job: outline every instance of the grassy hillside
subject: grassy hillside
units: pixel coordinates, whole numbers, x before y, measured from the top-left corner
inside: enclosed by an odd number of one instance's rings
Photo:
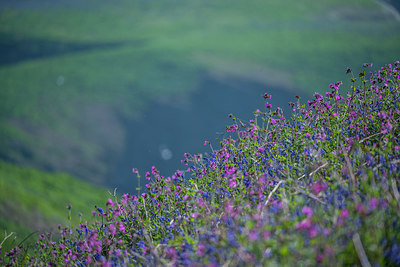
[[[21,1],[5,1],[0,4],[0,102],[0,154],[2,158],[20,164],[36,166],[48,170],[62,170],[95,182],[104,184],[110,168],[123,152],[126,139],[135,138],[134,133],[127,133],[124,121],[134,119],[153,99],[186,95],[198,89],[205,74],[213,79],[227,81],[233,77],[292,92],[301,91],[309,93],[327,89],[326,84],[343,76],[341,72],[346,66],[372,61],[378,64],[392,62],[399,53],[400,27],[395,13],[373,0],[342,1],[330,0],[317,2],[281,0],[267,1],[180,1],[84,1]],[[212,98],[212,88],[206,88],[208,92]]]
[[[81,220],[90,221],[92,217],[91,211],[95,209],[95,205],[102,205],[109,194],[107,193],[107,189],[95,186],[66,174],[53,174],[40,171],[30,168],[24,168],[11,164],[0,161],[0,243],[7,233],[15,232],[15,234],[5,242],[2,251],[10,247],[18,244],[32,233],[34,238],[40,233],[46,231],[57,233],[57,224],[68,225],[76,225]],[[32,243],[32,238],[29,238],[25,243]],[[73,208],[67,209],[70,203]]]
[[[254,111],[254,119],[246,123],[231,115],[232,124],[226,127],[225,135],[218,145],[204,141],[209,150],[207,154],[185,154],[186,169],[165,177],[155,168],[144,174],[132,170],[145,185],[138,197],[127,193],[118,198],[109,199],[95,211],[96,223],[86,222],[65,228],[59,240],[47,235],[40,236],[35,247],[16,246],[0,259],[0,264],[24,265],[135,266],[320,266],[398,266],[400,262],[400,224],[398,220],[400,203],[400,109],[400,61],[372,72],[367,64],[359,71],[346,70],[353,86],[347,87],[340,82],[334,83],[325,94],[316,93],[308,100],[298,100],[290,105],[292,109],[291,120],[286,119],[281,108],[270,105],[271,93],[264,93],[265,109]]]

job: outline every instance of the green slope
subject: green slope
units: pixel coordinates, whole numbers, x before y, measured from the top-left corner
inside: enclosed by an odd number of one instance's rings
[[[32,168],[24,168],[11,164],[0,161],[0,243],[4,238],[6,233],[16,232],[15,234],[5,242],[5,246],[8,247],[17,244],[34,232],[40,233],[46,231],[57,233],[57,224],[63,225],[76,224],[81,220],[90,222],[92,217],[91,210],[95,210],[94,205],[103,206],[110,195],[105,188],[98,187],[65,174],[57,173],[55,174],[39,171]],[[70,203],[72,206],[70,215],[67,207]],[[71,215],[71,221],[67,218]],[[33,235],[36,239],[37,234]]]

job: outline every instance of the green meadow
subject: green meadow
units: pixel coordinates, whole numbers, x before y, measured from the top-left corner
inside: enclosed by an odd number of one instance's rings
[[[153,101],[166,98],[173,99],[187,96],[201,89],[207,90],[211,98],[213,88],[198,88],[204,78],[225,82],[227,86],[226,99],[219,99],[222,107],[229,101],[238,101],[229,97],[229,81],[236,80],[257,83],[266,90],[277,87],[284,95],[293,96],[297,94],[308,95],[329,90],[329,84],[334,80],[342,80],[347,66],[358,68],[363,62],[372,62],[379,66],[397,59],[400,54],[400,24],[398,12],[380,1],[364,0],[346,1],[342,0],[304,1],[282,0],[220,1],[210,0],[196,1],[192,0],[80,1],[9,1],[0,4],[0,156],[6,163],[0,163],[1,195],[1,229],[30,233],[27,229],[39,229],[41,220],[59,223],[66,216],[65,203],[72,203],[74,210],[87,214],[92,204],[101,202],[107,189],[92,189],[84,180],[99,186],[110,185],[110,169],[117,165],[127,141],[135,137],[135,132],[129,131],[125,123],[141,118],[143,110],[151,110]],[[81,179],[74,178],[57,172],[64,172]],[[192,140],[200,145],[202,140]]]
[[[35,240],[38,234],[46,231],[54,233],[58,233],[57,226],[59,224],[64,226],[71,225],[77,225],[81,220],[90,221],[92,216],[91,210],[94,210],[95,205],[103,205],[106,198],[112,196],[113,192],[108,193],[106,189],[81,181],[64,173],[51,174],[31,168],[21,167],[0,161],[0,210],[1,214],[0,221],[0,236],[1,242],[5,236],[13,232],[14,233],[5,243],[3,247],[4,251],[22,242],[30,243],[30,241]],[[67,208],[71,203],[71,209]]]

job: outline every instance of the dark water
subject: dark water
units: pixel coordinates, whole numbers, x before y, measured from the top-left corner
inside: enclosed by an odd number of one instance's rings
[[[386,2],[387,2],[391,5],[399,12],[400,12],[400,1],[398,0],[386,0]]]
[[[34,59],[45,58],[74,53],[98,49],[111,49],[122,45],[122,43],[81,43],[63,42],[51,40],[6,34],[0,34],[0,65],[7,65]]]
[[[194,93],[169,99],[162,102],[154,101],[140,119],[126,123],[129,135],[127,141],[124,154],[119,160],[117,165],[109,174],[109,187],[113,188],[117,187],[119,192],[129,192],[134,193],[137,186],[137,178],[132,172],[133,167],[138,168],[143,178],[146,171],[150,171],[153,164],[165,177],[172,175],[178,169],[188,168],[180,163],[185,152],[192,153],[203,153],[211,150],[203,145],[204,140],[210,140],[215,150],[219,148],[219,143],[225,130],[225,125],[232,125],[232,120],[227,118],[230,113],[244,121],[254,118],[253,113],[257,108],[264,110],[264,100],[262,96],[265,92],[272,94],[271,102],[274,108],[279,106],[289,112],[288,101],[295,101],[295,94],[275,88],[267,88],[263,85],[247,81],[233,79],[227,83],[218,81],[206,75]]]
[[[87,8],[92,10],[94,5],[97,2],[102,2],[99,0],[87,0],[83,1],[79,0],[25,0],[0,0],[0,8],[26,9],[32,10],[35,9],[68,8],[71,9],[82,9]]]

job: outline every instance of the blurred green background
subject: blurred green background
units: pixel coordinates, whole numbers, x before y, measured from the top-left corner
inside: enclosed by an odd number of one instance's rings
[[[270,92],[272,105],[288,110],[287,102],[293,101],[296,94],[305,98],[317,91],[328,91],[330,83],[341,80],[346,81],[345,69],[348,65],[356,70],[365,62],[373,62],[375,67],[398,60],[400,53],[400,17],[397,3],[389,1],[363,0],[295,0],[118,0],[114,1],[86,0],[1,0],[0,5],[0,146],[1,211],[0,230],[27,232],[33,229],[50,229],[53,223],[65,220],[65,203],[76,201],[90,209],[100,196],[108,197],[106,191],[116,188],[119,193],[136,193],[137,180],[131,171],[134,166],[143,174],[155,165],[164,176],[170,176],[177,168],[185,168],[180,163],[184,152],[196,153],[208,151],[203,145],[205,139],[217,144],[220,134],[230,122],[226,116],[231,113],[248,120],[254,110],[263,107],[262,93]],[[26,222],[34,220],[35,216],[44,222],[39,225]],[[51,192],[61,185],[65,188],[55,195]],[[47,194],[51,208],[42,204]],[[343,90],[349,88],[346,82]]]

